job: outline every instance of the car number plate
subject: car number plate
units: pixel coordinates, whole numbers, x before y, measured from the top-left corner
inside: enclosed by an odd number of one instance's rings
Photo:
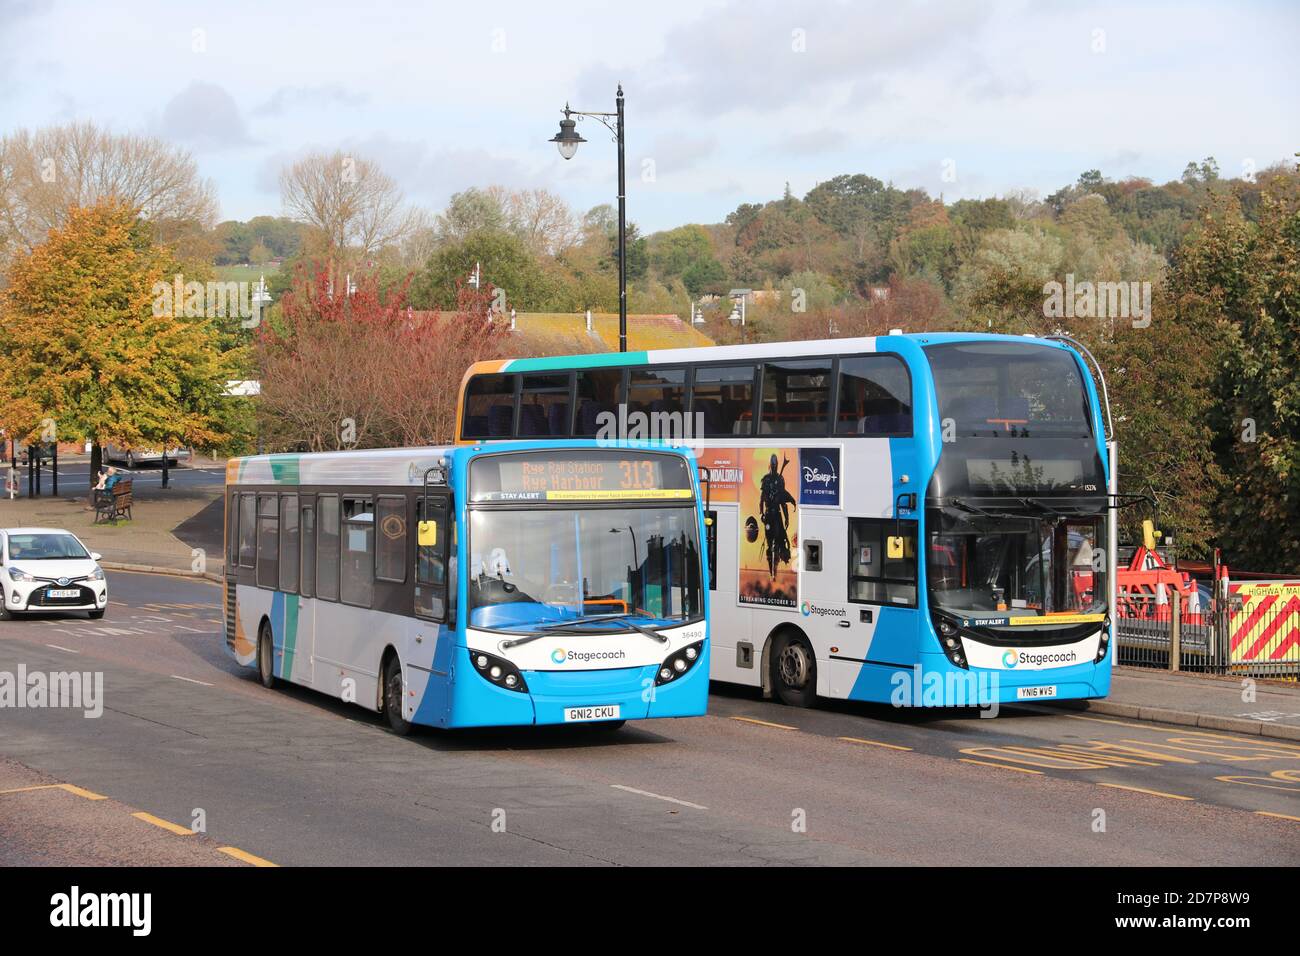
[[[570,707],[564,709],[564,722],[577,722],[620,719],[620,705],[600,705],[598,706]]]
[[[1028,699],[1040,699],[1053,698],[1057,696],[1057,690],[1056,685],[1042,685],[1040,686],[1034,686],[1017,688],[1017,699],[1023,700]]]
[[[76,597],[80,594],[79,589],[49,589],[44,593],[51,598],[67,598]]]

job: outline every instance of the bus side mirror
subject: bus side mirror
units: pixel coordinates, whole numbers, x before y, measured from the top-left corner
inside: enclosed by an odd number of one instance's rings
[[[421,547],[431,547],[436,545],[437,541],[437,522],[432,520],[423,520],[418,523],[417,534],[417,544]]]
[[[905,539],[901,536],[889,536],[887,539],[887,557],[890,559],[902,559],[905,554]]]

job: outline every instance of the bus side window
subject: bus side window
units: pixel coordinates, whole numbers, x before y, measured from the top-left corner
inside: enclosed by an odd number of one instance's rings
[[[256,543],[256,581],[259,587],[275,589],[279,586],[279,508],[277,495],[260,495],[258,499],[258,509]]]
[[[316,525],[317,547],[317,558],[316,589],[318,597],[329,600],[339,600],[339,504],[337,495],[319,495],[317,499],[318,517]]]
[[[239,558],[238,563],[240,567],[254,568],[256,559],[256,496],[252,494],[240,494],[239,531]]]
[[[415,613],[422,617],[437,621],[448,620],[448,560],[453,530],[450,523],[447,499],[439,497],[426,497],[418,500],[415,590]]]
[[[233,574],[233,569],[238,566],[239,539],[239,515],[240,495],[236,492],[232,491],[228,493],[226,543],[226,569]]]

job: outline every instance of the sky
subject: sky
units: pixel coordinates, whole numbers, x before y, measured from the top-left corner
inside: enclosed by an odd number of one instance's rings
[[[629,217],[647,233],[689,222],[718,222],[741,203],[779,199],[787,182],[797,196],[837,174],[864,173],[953,201],[1030,188],[1045,196],[1095,167],[1112,179],[1136,174],[1160,182],[1178,178],[1187,162],[1213,155],[1226,176],[1293,158],[1300,146],[1300,2],[1049,2],[949,0],[610,2],[401,2],[107,0],[0,0],[0,133],[79,120],[159,137],[191,152],[216,187],[223,219],[280,214],[279,168],[310,151],[335,149],[377,161],[400,184],[409,202],[437,212],[457,190],[492,185],[550,188],[580,212],[616,196],[616,148],[595,120],[579,122],[587,143],[566,163],[551,143],[563,107],[612,112],[617,84],[625,89]]]

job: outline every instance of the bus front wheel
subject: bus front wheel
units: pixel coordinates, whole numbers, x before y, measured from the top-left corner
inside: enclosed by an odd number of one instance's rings
[[[783,631],[775,637],[772,656],[772,683],[778,697],[784,704],[797,707],[811,707],[816,700],[816,662],[811,646],[802,635]]]
[[[388,660],[384,673],[383,709],[391,730],[398,735],[404,736],[410,733],[413,724],[402,716],[404,685],[400,661],[394,653]]]
[[[257,654],[259,678],[263,686],[267,688],[274,688],[278,682],[274,672],[274,651],[272,631],[269,622],[264,621],[260,627]]]

